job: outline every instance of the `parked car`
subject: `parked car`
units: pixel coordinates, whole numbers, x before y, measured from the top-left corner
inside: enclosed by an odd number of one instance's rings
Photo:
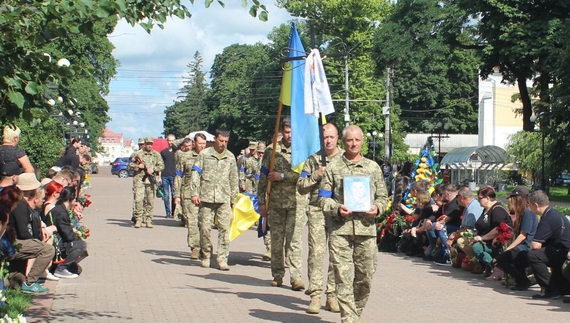
[[[556,185],[554,186],[568,186],[570,183],[570,173],[561,173],[556,179],[554,184]]]
[[[134,175],[134,170],[130,170],[128,169],[128,165],[130,161],[129,157],[119,157],[112,163],[111,172],[112,175],[116,175],[121,178],[127,178]]]

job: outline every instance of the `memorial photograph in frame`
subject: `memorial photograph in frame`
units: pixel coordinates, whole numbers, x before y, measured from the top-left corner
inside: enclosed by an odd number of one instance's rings
[[[372,204],[371,185],[371,177],[364,175],[353,175],[349,176],[344,176],[343,181],[343,192],[344,204],[351,212],[368,212],[371,208]]]

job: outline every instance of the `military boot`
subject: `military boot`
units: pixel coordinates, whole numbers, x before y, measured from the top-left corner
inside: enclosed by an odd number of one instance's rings
[[[266,252],[262,257],[262,259],[266,261],[270,261],[271,259],[271,251],[270,247],[267,247],[267,251]]]
[[[210,266],[210,258],[204,258],[201,263],[201,267],[205,268],[209,268]]]
[[[307,313],[312,314],[317,314],[320,312],[321,304],[321,297],[319,296],[313,296],[312,298],[311,296],[311,301],[306,311]]]
[[[328,294],[325,306],[325,310],[330,311],[336,313],[340,312],[340,309],[338,301],[335,295],[333,294]]]
[[[305,289],[305,287],[302,281],[300,280],[294,280],[291,284],[291,289],[294,291],[300,291]]]
[[[135,223],[134,227],[136,228],[140,228],[141,226],[141,221],[140,216],[139,218],[135,218]]]
[[[145,220],[147,229],[148,228],[153,228],[152,219],[153,218],[148,217],[150,218],[146,218]]]
[[[189,258],[194,259],[199,259],[200,253],[200,249],[198,248],[193,248],[192,250],[191,257]]]

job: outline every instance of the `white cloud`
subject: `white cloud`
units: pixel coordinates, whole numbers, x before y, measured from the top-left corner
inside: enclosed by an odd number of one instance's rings
[[[107,126],[115,132],[123,132],[126,139],[134,139],[144,136],[160,136],[163,130],[164,108],[176,100],[176,93],[182,85],[182,79],[187,73],[187,64],[192,61],[195,52],[199,50],[204,60],[203,66],[206,73],[210,68],[216,55],[222,52],[224,48],[232,44],[253,44],[257,42],[267,42],[267,36],[274,28],[293,19],[286,11],[266,3],[269,10],[269,22],[264,22],[250,16],[247,8],[242,8],[239,1],[226,1],[226,7],[222,8],[214,2],[208,10],[201,4],[187,6],[193,15],[190,19],[181,20],[175,17],[167,22],[163,31],[156,26],[149,35],[139,26],[132,27],[123,19],[109,38],[116,48],[113,53],[121,63],[115,80],[111,81],[110,92],[108,99],[112,120]]]

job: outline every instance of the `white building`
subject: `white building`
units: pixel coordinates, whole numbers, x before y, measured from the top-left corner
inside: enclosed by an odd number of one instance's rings
[[[134,145],[133,140],[129,139],[124,139],[122,133],[115,133],[106,127],[104,130],[103,137],[99,138],[99,144],[103,149],[103,153],[96,153],[98,165],[108,165],[112,162],[117,158],[122,157],[129,157],[137,149]]]

